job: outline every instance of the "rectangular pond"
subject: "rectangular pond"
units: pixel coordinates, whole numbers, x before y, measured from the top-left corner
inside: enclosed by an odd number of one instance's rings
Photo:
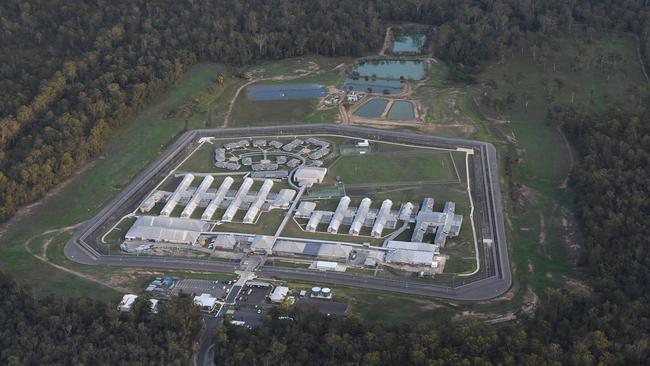
[[[284,100],[307,99],[324,97],[326,94],[325,88],[319,84],[303,84],[283,83],[281,84],[255,85],[247,87],[247,95],[249,100],[256,101]]]
[[[386,79],[373,80],[369,78],[360,77],[355,79],[347,78],[341,89],[345,91],[353,91],[371,93],[394,94],[399,94],[402,90],[404,84],[398,80],[384,80]]]
[[[394,101],[387,115],[387,118],[393,120],[414,120],[415,118],[413,106],[411,102],[407,101],[403,101],[397,100],[399,101]]]
[[[362,77],[366,76],[378,79],[394,79],[419,80],[423,78],[425,74],[425,63],[419,60],[374,60],[370,61],[366,61],[353,67],[350,74],[354,77]]]
[[[377,98],[373,98],[375,99],[371,99],[357,109],[353,114],[357,116],[363,117],[374,118],[379,118],[385,109],[388,103],[388,99]]]
[[[392,53],[399,54],[421,54],[426,42],[426,36],[421,34],[396,33],[393,43]]]

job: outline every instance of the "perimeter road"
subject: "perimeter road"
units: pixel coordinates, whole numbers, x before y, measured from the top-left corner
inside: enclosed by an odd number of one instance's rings
[[[461,300],[486,300],[499,296],[508,290],[512,283],[505,232],[503,210],[497,164],[496,150],[493,145],[485,142],[421,135],[405,132],[380,130],[362,127],[321,124],[250,128],[208,129],[189,131],[183,134],[156,160],[144,170],[112,201],[93,218],[84,223],[64,249],[66,258],[83,264],[182,270],[196,270],[216,272],[234,272],[236,265],[231,263],[175,257],[119,255],[103,255],[85,241],[92,234],[112,215],[123,206],[129,206],[132,196],[145,187],[148,182],[165,167],[172,163],[188,144],[202,137],[232,138],[237,137],[321,135],[340,136],[381,141],[455,149],[459,147],[473,149],[482,155],[477,162],[482,168],[488,221],[485,226],[491,233],[493,244],[491,248],[494,268],[494,274],[489,277],[457,286],[449,286],[417,281],[402,281],[334,273],[313,272],[299,269],[261,268],[260,275],[288,279],[314,280],[338,284]]]

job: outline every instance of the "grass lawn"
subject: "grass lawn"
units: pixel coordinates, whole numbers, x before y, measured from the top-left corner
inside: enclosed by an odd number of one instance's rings
[[[343,156],[332,165],[328,174],[328,178],[339,177],[347,185],[361,185],[365,186],[401,183],[430,182],[450,182],[458,179],[450,154],[446,152],[424,151],[410,151],[412,152],[374,153],[363,155],[353,155]]]

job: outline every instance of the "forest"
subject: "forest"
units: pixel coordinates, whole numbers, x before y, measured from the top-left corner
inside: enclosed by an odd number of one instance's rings
[[[386,22],[416,22],[434,26],[431,36],[436,56],[451,64],[457,75],[467,80],[486,61],[505,58],[517,47],[542,41],[544,36],[571,28],[574,23],[586,24],[593,29],[612,29],[634,33],[641,38],[641,52],[650,53],[650,23],[647,16],[647,4],[640,0],[616,1],[534,1],[526,0],[457,1],[451,0],[376,1],[231,0],[176,2],[166,0],[148,1],[83,1],[7,0],[0,4],[0,175],[0,221],[6,220],[21,206],[35,201],[88,161],[101,153],[103,143],[111,131],[176,82],[187,68],[199,61],[246,64],[263,59],[280,59],[313,53],[328,56],[357,56],[375,52],[382,45]]]
[[[582,0],[568,1],[494,0],[330,1],[274,0],[114,1],[8,0],[0,3],[0,220],[6,220],[21,206],[36,200],[102,151],[102,143],[110,132],[179,79],[188,67],[202,60],[244,65],[263,59],[278,59],[314,53],[328,56],[363,55],[379,49],[387,22],[416,22],[431,25],[435,56],[449,63],[467,81],[487,62],[506,58],[519,47],[542,42],[545,37],[581,24],[595,31],[610,30],[635,34],[639,39],[640,53],[647,66],[650,59],[650,2],[643,0]],[[613,108],[602,114],[585,107],[562,106],[554,109],[552,118],[566,131],[581,157],[572,174],[576,210],[584,236],[585,256],[581,264],[591,280],[588,288],[546,290],[533,317],[498,326],[474,322],[424,322],[418,325],[388,326],[291,310],[292,322],[268,318],[261,327],[251,331],[226,324],[217,330],[215,362],[220,365],[315,364],[441,365],[468,364],[547,365],[650,364],[650,264],[648,260],[650,155],[650,100],[646,94],[635,109]],[[190,356],[190,343],[197,330],[195,310],[186,302],[173,303],[153,320],[140,311],[130,318],[120,318],[109,304],[88,300],[36,299],[4,275],[0,279],[1,364],[37,364],[185,364]]]
[[[114,305],[82,298],[65,300],[57,298],[34,299],[27,290],[20,288],[8,275],[0,274],[0,364],[9,366],[28,365],[186,365],[191,356],[192,350],[191,346],[200,327],[199,311],[188,297],[165,302],[156,316],[150,316],[148,300],[144,296],[139,298],[128,316],[120,315]]]

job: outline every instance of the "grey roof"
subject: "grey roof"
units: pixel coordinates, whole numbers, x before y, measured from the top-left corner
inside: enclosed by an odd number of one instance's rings
[[[254,250],[263,250],[267,252],[270,252],[274,245],[274,236],[256,235],[251,245],[251,249]]]
[[[305,218],[310,216],[315,208],[316,208],[316,203],[314,202],[306,201],[302,201],[299,205],[295,214],[295,216],[301,218],[299,217]]]
[[[431,252],[435,253],[439,253],[439,246],[427,243],[417,242],[408,242],[404,241],[390,240],[386,245],[387,248],[394,249],[410,250]]]
[[[251,173],[251,177],[254,178],[283,178],[288,176],[288,171],[286,170],[275,170],[273,171],[255,171]]]
[[[275,200],[273,201],[272,206],[277,207],[285,207],[289,206],[290,203],[296,193],[294,190],[290,189],[281,189],[276,196]]]
[[[387,252],[385,261],[389,263],[394,263],[414,265],[424,265],[431,266],[433,262],[434,256],[433,252],[424,251],[402,250],[399,249],[388,253]]]
[[[134,239],[162,241],[176,243],[194,243],[197,239],[202,231],[208,230],[210,225],[200,220],[154,216],[140,216],[126,234],[125,238],[133,240]]]
[[[236,246],[236,240],[233,234],[220,234],[215,237],[213,242],[215,248],[232,249]]]

